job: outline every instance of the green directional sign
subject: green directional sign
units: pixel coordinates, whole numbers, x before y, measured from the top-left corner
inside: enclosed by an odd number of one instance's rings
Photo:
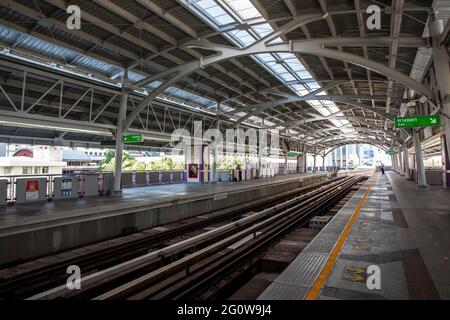
[[[426,116],[406,117],[396,117],[395,120],[395,127],[397,128],[412,127],[418,127],[439,126],[440,124],[440,116],[438,115],[430,115]]]
[[[290,151],[292,152],[288,152],[288,157],[297,157],[298,155],[302,155],[301,154],[300,152]]]
[[[386,154],[391,155],[397,154],[398,152],[394,150],[390,149],[391,150],[387,150],[386,153]]]
[[[136,143],[143,142],[143,138],[142,134],[131,134],[129,135],[123,135],[122,137],[122,141],[125,143]]]

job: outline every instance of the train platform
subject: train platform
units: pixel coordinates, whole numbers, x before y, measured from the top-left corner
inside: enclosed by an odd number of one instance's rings
[[[294,174],[254,180],[234,182],[222,182],[210,184],[187,183],[169,184],[165,184],[128,188],[124,188],[122,197],[116,197],[103,196],[95,197],[88,197],[81,199],[76,199],[58,200],[51,202],[33,202],[0,207],[0,231],[14,226],[31,224],[43,221],[52,221],[74,217],[87,216],[104,211],[108,212],[112,209],[126,208],[131,206],[167,204],[188,199],[192,200],[207,196],[212,196],[229,192],[242,191],[263,186],[280,184],[291,181],[306,180],[312,177],[326,176],[326,173],[308,173],[304,174]]]
[[[416,184],[392,172],[385,174],[375,173],[355,194],[347,203],[285,270],[272,283],[260,296],[261,300],[370,299],[450,299],[450,192],[440,187],[431,187],[426,190],[418,190]]]

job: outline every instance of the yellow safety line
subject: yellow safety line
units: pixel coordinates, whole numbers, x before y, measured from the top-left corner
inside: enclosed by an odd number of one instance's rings
[[[373,175],[372,180],[369,186],[360,202],[355,210],[341,235],[327,260],[319,275],[312,286],[309,290],[304,300],[316,300],[321,290],[329,276],[333,268],[337,258],[341,250],[361,209],[367,197],[374,182]]]

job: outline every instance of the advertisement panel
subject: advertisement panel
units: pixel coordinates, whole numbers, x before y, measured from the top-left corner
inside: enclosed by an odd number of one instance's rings
[[[25,199],[28,200],[38,200],[39,194],[39,181],[36,179],[32,180],[26,180],[26,194]]]
[[[72,182],[72,178],[62,178],[61,183],[61,193],[62,197],[67,197],[72,196],[73,190]]]
[[[191,179],[198,179],[199,175],[198,164],[189,164],[188,167],[188,177]]]

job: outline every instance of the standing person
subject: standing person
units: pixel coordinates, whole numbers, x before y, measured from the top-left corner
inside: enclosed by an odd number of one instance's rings
[[[237,176],[238,181],[242,181],[242,170],[240,164],[237,164],[236,170],[237,168],[238,172],[238,178]]]
[[[381,164],[381,171],[384,176],[385,172],[384,166],[385,165]]]

